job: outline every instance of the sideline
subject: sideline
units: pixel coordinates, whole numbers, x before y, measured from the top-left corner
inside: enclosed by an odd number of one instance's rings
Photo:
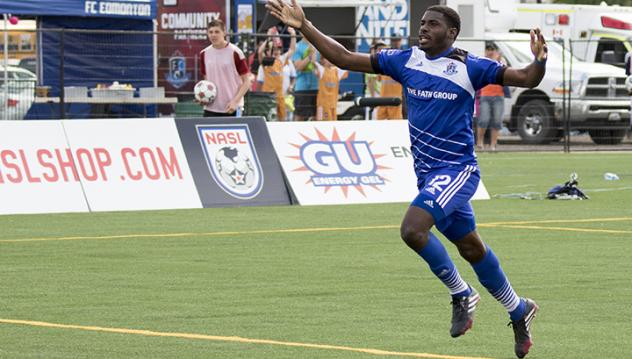
[[[157,332],[157,331],[91,326],[70,325],[36,321],[5,319],[0,319],[0,323],[8,324],[61,329],[69,329],[85,331],[100,332],[157,337],[165,337],[214,341],[231,342],[251,344],[262,344],[295,347],[356,352],[374,355],[408,357],[434,359],[491,359],[482,357],[470,357],[445,355],[426,353],[404,352],[398,352],[367,348],[359,348],[334,345],[292,342],[262,339],[256,339],[233,336],[219,336],[189,333]]]
[[[13,239],[8,239],[0,240],[0,244],[5,243],[37,242],[46,241],[100,240],[128,239],[137,238],[163,238],[196,237],[231,236],[259,234],[299,233],[318,232],[336,232],[361,231],[383,229],[399,229],[400,225],[378,225],[374,226],[336,227],[281,229],[238,231],[204,232],[176,233],[131,234],[96,236],[52,237]],[[568,227],[556,227],[536,226],[540,224],[567,223],[587,223],[602,222],[625,221],[632,221],[632,217],[612,217],[610,218],[568,219],[529,221],[516,221],[481,223],[477,224],[477,227],[486,228],[513,228],[567,231],[588,232],[622,234],[632,233],[632,231],[580,228]]]

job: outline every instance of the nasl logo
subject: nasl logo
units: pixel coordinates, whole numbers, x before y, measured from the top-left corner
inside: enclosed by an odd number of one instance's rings
[[[311,172],[307,182],[316,187],[323,187],[325,193],[336,187],[340,188],[346,198],[350,187],[355,188],[361,195],[366,196],[364,189],[365,185],[380,191],[387,180],[378,171],[391,168],[377,164],[376,160],[385,155],[372,153],[370,142],[355,140],[356,133],[352,133],[347,139],[342,141],[335,128],[330,139],[315,128],[318,137],[313,139],[301,133],[301,137],[306,141],[302,144],[291,144],[299,150],[299,156],[292,156],[292,158],[302,161],[302,165],[292,171]]]
[[[450,62],[447,66],[443,73],[447,75],[452,75],[457,73],[457,66],[454,62]]]
[[[263,172],[255,150],[248,126],[246,124],[240,125],[200,125],[196,126],[197,131],[210,173],[219,186],[226,192],[237,199],[249,199],[255,197],[261,190],[263,186]]]

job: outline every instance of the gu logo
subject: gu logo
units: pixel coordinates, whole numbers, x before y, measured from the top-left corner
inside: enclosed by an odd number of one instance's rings
[[[240,199],[249,199],[258,195],[263,186],[263,172],[252,141],[248,125],[196,125],[198,135],[210,173],[220,188],[233,197]]]
[[[307,171],[311,172],[308,182],[317,187],[323,187],[326,192],[335,187],[341,188],[346,198],[349,187],[354,187],[364,196],[363,186],[368,186],[378,189],[385,184],[385,180],[377,171],[388,168],[377,164],[376,159],[383,156],[373,154],[369,142],[355,140],[355,132],[346,140],[341,140],[334,128],[332,139],[328,139],[317,130],[319,136],[318,140],[310,139],[306,135],[302,135],[307,141],[299,147],[300,155],[295,158],[303,162],[303,166],[298,168],[293,171]]]
[[[457,66],[454,62],[450,62],[447,66],[443,73],[447,75],[452,75],[457,73]]]

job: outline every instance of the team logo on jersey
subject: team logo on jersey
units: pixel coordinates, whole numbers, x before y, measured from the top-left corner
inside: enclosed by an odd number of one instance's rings
[[[173,56],[169,58],[169,72],[165,75],[167,82],[173,86],[174,88],[178,89],[185,85],[191,78],[190,74],[186,72],[186,59],[180,51],[176,51]]]
[[[240,199],[250,199],[258,195],[263,186],[263,173],[247,124],[238,125],[196,125],[198,135],[211,175],[220,188],[233,197]]]
[[[454,62],[450,62],[447,66],[443,73],[447,75],[453,75],[457,73],[457,66]]]
[[[391,168],[378,164],[377,160],[386,154],[374,154],[371,148],[371,143],[366,141],[358,140],[355,132],[345,139],[341,139],[335,127],[330,138],[326,136],[315,128],[317,138],[313,138],[305,134],[300,135],[306,141],[301,144],[290,143],[290,145],[298,149],[298,155],[289,157],[302,163],[292,171],[297,172],[303,172],[307,174],[306,183],[316,187],[322,187],[327,194],[332,188],[340,188],[346,199],[349,194],[349,190],[353,188],[366,198],[365,188],[369,187],[381,192],[381,188],[389,180],[380,173],[381,170],[390,170]]]

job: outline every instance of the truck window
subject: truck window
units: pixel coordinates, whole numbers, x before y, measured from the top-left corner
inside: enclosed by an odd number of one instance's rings
[[[625,61],[625,57],[627,50],[624,45],[620,40],[609,38],[601,38],[598,43],[595,60],[595,62],[601,62],[601,56],[604,51],[614,51],[615,59],[615,63],[612,64],[623,68]]]

